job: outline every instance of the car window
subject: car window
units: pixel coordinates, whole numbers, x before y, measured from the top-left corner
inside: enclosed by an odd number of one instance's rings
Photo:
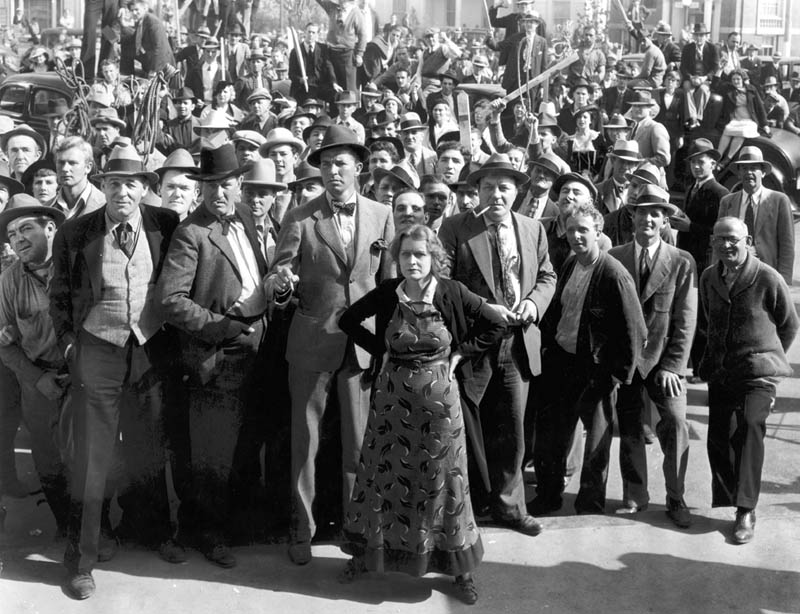
[[[31,117],[40,117],[52,111],[52,106],[49,101],[53,101],[64,100],[69,107],[71,100],[65,100],[64,93],[53,90],[42,88],[36,88],[33,93],[31,105]]]
[[[11,85],[0,90],[0,110],[10,114],[24,114],[26,95],[27,91],[25,87]]]

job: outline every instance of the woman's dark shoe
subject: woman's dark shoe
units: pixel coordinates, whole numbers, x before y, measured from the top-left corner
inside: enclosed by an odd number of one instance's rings
[[[471,605],[476,603],[478,599],[478,592],[474,580],[469,576],[462,575],[456,577],[455,581],[458,591],[459,598],[466,604]]]
[[[348,560],[344,568],[338,576],[338,581],[343,584],[349,584],[356,580],[359,576],[363,574],[366,570],[363,560],[359,558],[354,557]]]

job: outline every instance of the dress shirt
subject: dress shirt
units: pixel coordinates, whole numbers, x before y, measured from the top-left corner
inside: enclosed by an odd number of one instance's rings
[[[738,216],[743,222],[745,219],[748,199],[751,195],[743,190],[741,192]],[[762,197],[762,188],[760,188],[752,194],[753,210],[754,215],[753,220],[754,224],[756,222],[760,205],[760,201]]]
[[[219,67],[219,66],[216,60],[211,63],[201,63],[202,71],[203,97],[205,102],[210,102],[213,97],[214,77]]]
[[[535,220],[540,220],[546,205],[548,198],[548,194],[546,193],[538,197],[533,196],[530,192],[528,192],[522,202],[518,211],[519,214],[529,217]]]
[[[260,315],[266,311],[267,302],[255,254],[245,232],[243,223],[237,220],[230,223],[228,234],[225,235],[233,252],[241,278],[242,289],[239,297],[231,309],[231,313],[244,317],[250,317]]]
[[[276,245],[275,239],[273,238],[272,227],[269,221],[264,222],[256,222],[256,229],[260,247],[267,263],[269,265],[273,258]]]
[[[357,199],[355,189],[346,197],[340,200],[346,204],[353,203],[355,207],[351,215],[342,211],[334,212],[333,216],[336,227],[345,250],[347,250],[355,238],[356,227],[357,203]],[[326,197],[331,208],[333,210],[332,202],[334,199],[330,194],[326,192]]]
[[[87,179],[86,184],[84,189],[76,200],[73,207],[69,206],[64,196],[63,188],[59,190],[53,205],[64,213],[68,219],[82,215],[85,209],[88,198],[92,188],[91,183]]]
[[[616,206],[615,210],[623,206],[627,203],[628,189],[628,184],[620,184],[617,180],[612,177],[612,181],[614,185],[615,191],[616,200],[615,202]]]
[[[579,329],[583,306],[596,262],[597,260],[586,266],[577,261],[572,272],[564,287],[561,298],[562,311],[557,327],[555,340],[562,349],[571,354],[576,354]]]
[[[404,303],[421,302],[429,305],[433,305],[434,296],[438,283],[435,276],[431,275],[430,280],[424,291],[420,301],[412,301],[407,294],[405,290],[407,281],[400,282],[395,291],[399,301]]]
[[[661,239],[660,236],[654,244],[647,247],[648,258],[651,273],[654,261],[659,248],[661,245]],[[639,265],[643,248],[637,241],[634,242],[635,248],[635,264],[637,276],[641,276],[641,272],[639,269]]]
[[[133,234],[133,239],[131,245],[132,250],[135,247],[141,230],[142,218],[140,209],[136,206],[130,219],[125,220],[131,227]],[[105,215],[105,220],[106,228],[105,233],[114,235],[116,237],[115,231],[118,226],[124,222],[116,222],[109,217],[107,208],[106,210]]]
[[[484,218],[492,234],[495,250],[492,256],[499,255],[499,248],[500,242],[497,235],[504,232],[504,244],[508,252],[504,255],[505,262],[500,262],[507,274],[514,294],[515,300],[514,305],[506,305],[507,308],[513,311],[521,302],[520,266],[519,247],[517,242],[515,229],[510,214],[505,219],[497,223],[490,222]]]

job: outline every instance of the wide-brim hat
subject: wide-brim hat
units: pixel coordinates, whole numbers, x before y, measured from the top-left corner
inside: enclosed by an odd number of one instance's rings
[[[738,169],[738,167],[748,165],[759,165],[763,168],[765,173],[771,173],[773,169],[772,164],[764,159],[762,151],[758,148],[753,146],[745,146],[747,147],[742,147],[736,160],[732,162],[732,166]]]
[[[625,174],[628,180],[637,179],[647,184],[659,186],[661,185],[661,177],[659,168],[650,162],[645,161],[641,164],[633,172]]]
[[[209,36],[203,43],[201,47],[204,50],[211,49],[216,50],[220,48],[220,45],[216,38]]]
[[[538,129],[549,129],[557,138],[561,136],[563,131],[557,122],[557,119],[552,115],[544,113],[540,115]]]
[[[310,138],[311,132],[316,129],[322,129],[327,130],[327,128],[333,125],[333,119],[326,115],[321,115],[316,117],[312,125],[304,129],[303,134],[303,140],[306,141]]]
[[[662,21],[661,20],[653,31],[654,34],[667,35],[672,35],[672,31],[671,26],[669,23]]]
[[[47,155],[33,163],[25,170],[21,178],[21,183],[11,179],[11,181],[20,184],[20,188],[23,184],[29,190],[35,175],[39,170],[48,169],[57,173],[55,162],[51,155]],[[2,185],[4,177],[0,174],[0,183]],[[14,192],[8,191],[12,195],[20,191]]]
[[[612,150],[607,154],[612,157],[632,162],[640,162],[642,158],[639,148],[638,142],[629,140],[619,139],[614,144]]]
[[[638,106],[651,107],[656,105],[656,103],[652,96],[652,92],[645,90],[640,90],[635,92],[634,97],[629,101],[630,106]]]
[[[265,141],[259,148],[259,152],[262,157],[267,157],[270,149],[277,146],[284,145],[288,145],[294,149],[298,154],[304,150],[306,146],[305,142],[297,138],[286,128],[278,127],[269,131]]]
[[[159,176],[154,172],[147,171],[141,158],[133,145],[127,144],[114,147],[102,172],[94,175],[94,179],[102,179],[113,176],[136,177],[140,177],[152,185],[156,184],[159,180]]]
[[[400,123],[399,131],[403,132],[421,130],[427,130],[428,126],[421,122],[420,118],[415,113],[413,117],[404,116]]]
[[[453,192],[457,191],[459,187],[471,185],[467,181],[470,172],[469,164],[465,164],[460,171],[457,181],[447,185]]]
[[[192,155],[187,149],[179,148],[175,150],[166,158],[161,167],[155,170],[155,171],[163,181],[164,174],[168,171],[177,171],[192,174],[197,172],[197,168]]]
[[[278,182],[276,178],[276,172],[274,162],[269,159],[263,159],[251,163],[245,172],[242,177],[242,185],[251,185],[274,188],[276,190],[281,191],[287,189],[287,184],[282,182]]]
[[[350,104],[357,105],[359,104],[359,100],[356,92],[351,90],[344,90],[336,94],[335,100],[335,104]]]
[[[43,55],[48,58],[50,57],[49,51],[43,47],[37,47],[32,50],[28,57],[31,60]]]
[[[614,113],[609,119],[607,123],[603,125],[603,129],[616,129],[629,128],[630,125],[626,119],[622,114],[618,113]]]
[[[98,124],[109,124],[118,128],[122,129],[126,127],[126,123],[120,119],[115,108],[108,108],[106,109],[100,109],[94,114],[90,120],[90,125],[95,126]]]
[[[514,168],[509,158],[506,154],[496,153],[491,155],[483,165],[478,169],[469,174],[467,178],[467,183],[474,186],[478,185],[480,179],[488,175],[497,176],[505,176],[512,177],[519,187],[524,185],[529,182],[529,177],[524,173]]]
[[[401,160],[405,158],[405,149],[401,141],[397,137],[389,136],[381,136],[367,139],[365,143],[366,148],[370,148],[375,142],[386,142],[392,144],[395,148]]]
[[[317,99],[313,98],[309,98],[304,100],[299,106],[304,108],[308,106],[315,106],[324,109],[325,105],[324,101]]]
[[[588,81],[584,78],[578,78],[571,83],[570,88],[570,94],[572,95],[576,89],[582,87],[587,89],[590,94],[595,90],[596,86],[595,84]]]
[[[334,124],[327,128],[324,138],[320,147],[309,155],[307,159],[309,163],[315,166],[319,166],[321,155],[324,151],[341,148],[347,148],[351,150],[362,163],[368,159],[370,151],[358,142],[356,134],[347,126]]]
[[[41,205],[33,196],[23,193],[19,193],[12,196],[7,203],[6,207],[0,215],[0,242],[5,242],[7,235],[7,227],[10,222],[21,217],[32,217],[47,216],[53,219],[58,227],[65,219],[65,214],[58,208]]]
[[[697,22],[693,24],[691,34],[709,34],[711,30],[709,30],[704,22]]]
[[[7,151],[7,144],[9,139],[15,136],[27,136],[33,139],[37,144],[44,155],[47,151],[47,143],[42,135],[27,124],[21,124],[13,129],[0,135],[0,147],[3,151]]]
[[[775,76],[771,75],[767,77],[766,77],[762,83],[762,88],[765,88],[769,86],[777,86],[780,84],[779,83]]]
[[[556,195],[559,194],[562,188],[567,182],[574,181],[584,185],[589,191],[593,200],[596,200],[598,194],[596,186],[588,178],[581,174],[572,172],[559,176],[554,183],[552,187],[552,190]]]
[[[235,148],[233,144],[228,142],[214,149],[204,148],[200,150],[198,172],[189,176],[189,178],[202,182],[218,181],[241,174],[246,168],[240,166],[235,153]]]
[[[384,177],[390,176],[400,182],[407,187],[415,190],[419,188],[420,182],[416,172],[412,171],[401,162],[389,169],[379,168],[375,168],[372,173],[376,186],[380,183]]]
[[[224,111],[220,109],[212,109],[205,118],[201,119],[199,124],[193,127],[193,131],[198,134],[201,134],[200,130],[228,130],[230,127],[230,123]]]
[[[687,152],[686,159],[690,159],[699,155],[707,155],[716,161],[721,160],[721,153],[717,150],[714,147],[710,140],[703,138],[699,138],[692,141]]]
[[[676,214],[680,211],[678,207],[669,201],[670,195],[666,190],[656,185],[646,185],[640,191],[635,201],[626,205],[632,209],[643,207],[658,207],[664,210],[667,216],[672,216]]]
[[[8,192],[10,196],[24,192],[25,188],[24,184],[17,180],[7,175],[0,173],[0,186],[3,186]]]
[[[295,180],[288,183],[288,189],[294,191],[299,185],[299,184],[311,179],[318,180],[322,185],[322,177],[319,168],[313,166],[306,161],[304,161],[298,165],[295,170]]]
[[[561,167],[555,154],[543,153],[543,154],[530,160],[528,164],[529,169],[533,166],[538,166],[544,169],[550,173],[557,179],[561,174]]]
[[[447,78],[451,79],[457,86],[461,81],[457,74],[453,70],[448,70],[444,72],[437,74],[437,78],[440,80]]]

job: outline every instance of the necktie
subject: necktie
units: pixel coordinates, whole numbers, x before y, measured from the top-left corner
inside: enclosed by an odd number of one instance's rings
[[[130,223],[124,222],[115,227],[114,233],[120,248],[130,260],[133,254],[134,242],[134,236]]]
[[[636,122],[633,127],[630,133],[630,137],[629,138],[630,140],[634,140],[634,138],[638,129],[638,122]]]
[[[753,200],[752,195],[749,195],[747,200],[745,213],[744,218],[744,222],[748,229],[748,233],[751,237],[755,237],[755,215],[754,204]]]
[[[222,225],[222,234],[227,236],[231,224],[235,222],[240,221],[240,218],[236,212],[226,215],[220,216],[218,218]]]
[[[417,164],[417,154],[412,152],[409,156],[409,161],[412,167],[416,168]]]
[[[516,296],[512,279],[512,268],[517,255],[513,251],[511,245],[511,238],[509,234],[513,230],[505,223],[500,223],[496,225],[496,241],[498,254],[501,266],[501,270],[503,290],[503,295],[506,305],[509,309],[513,309],[516,304]]]
[[[355,207],[355,202],[346,203],[342,201],[333,200],[331,203],[332,208],[335,214],[340,212],[344,213],[348,215],[353,215]]]
[[[650,272],[650,262],[649,253],[646,248],[642,248],[639,263],[639,282],[640,292],[643,290],[649,278]]]

